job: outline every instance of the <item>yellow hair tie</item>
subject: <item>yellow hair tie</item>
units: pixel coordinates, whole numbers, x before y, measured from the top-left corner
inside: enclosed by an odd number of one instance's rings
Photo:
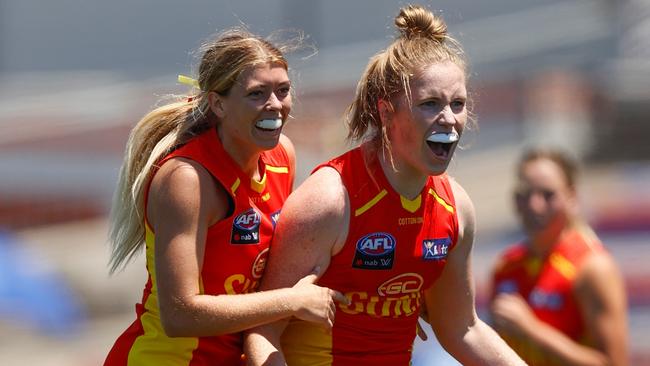
[[[194,87],[198,89],[200,89],[200,86],[198,80],[192,78],[184,75],[178,75],[178,79],[177,79],[179,83]]]

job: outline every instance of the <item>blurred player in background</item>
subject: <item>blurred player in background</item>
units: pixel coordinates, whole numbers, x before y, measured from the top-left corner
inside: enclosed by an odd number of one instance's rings
[[[531,149],[524,154],[517,168],[517,184],[514,194],[516,208],[527,237],[524,241],[507,249],[502,255],[494,270],[491,311],[494,327],[529,365],[627,365],[627,329],[626,298],[622,277],[615,263],[591,229],[579,215],[576,187],[577,165],[566,153],[555,150]]]

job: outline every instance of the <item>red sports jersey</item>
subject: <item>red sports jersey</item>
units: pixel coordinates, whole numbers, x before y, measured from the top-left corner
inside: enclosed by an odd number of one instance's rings
[[[580,342],[585,337],[581,313],[573,293],[574,281],[583,261],[590,253],[603,251],[604,247],[590,229],[572,229],[564,234],[545,259],[541,260],[531,254],[527,243],[520,243],[506,250],[497,265],[494,275],[492,296],[501,293],[519,293],[528,303],[537,317],[542,321],[554,327],[575,341]],[[543,351],[519,339],[504,338],[519,355],[531,365],[550,365],[554,364]]]
[[[331,336],[321,327],[305,321],[292,320],[283,335],[282,348],[289,365],[409,365],[423,291],[432,285],[445,265],[448,252],[456,245],[458,226],[452,191],[447,176],[429,177],[421,194],[411,201],[392,189],[375,157],[365,160],[362,148],[357,148],[318,167],[330,166],[339,172],[348,194],[351,206],[351,214],[347,239],[341,251],[333,257],[319,284],[343,292],[351,301],[350,305],[339,304]]]
[[[205,247],[205,252],[200,279],[201,293],[211,295],[248,293],[255,290],[266,263],[269,245],[282,205],[292,189],[292,177],[288,155],[280,145],[272,150],[262,153],[260,163],[262,178],[259,182],[246,176],[223,148],[215,129],[210,129],[165,157],[159,165],[174,157],[188,158],[201,164],[230,193],[234,207],[233,214],[209,227]],[[117,340],[106,360],[105,365],[234,365],[241,364],[242,347],[243,341],[240,333],[209,337],[187,337],[173,338],[167,337],[161,325],[159,313],[154,255],[155,234],[147,223],[146,228],[146,260],[149,277],[145,287],[142,302],[136,305],[137,319]]]

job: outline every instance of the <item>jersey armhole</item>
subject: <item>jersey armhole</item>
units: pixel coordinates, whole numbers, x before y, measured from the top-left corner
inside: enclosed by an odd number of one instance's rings
[[[209,225],[209,228],[230,217],[234,214],[235,206],[234,198],[232,193],[228,191],[218,178],[213,175],[210,170],[198,161],[190,157],[179,155],[178,155],[165,158],[153,168],[151,176],[149,177],[144,196],[144,205],[143,209],[144,221],[145,226],[149,228],[153,233],[154,230],[148,218],[148,209],[147,211],[150,188],[156,174],[165,163],[174,158],[183,158],[194,162],[200,165],[211,177],[216,189],[220,189],[226,195],[228,208],[224,217]]]

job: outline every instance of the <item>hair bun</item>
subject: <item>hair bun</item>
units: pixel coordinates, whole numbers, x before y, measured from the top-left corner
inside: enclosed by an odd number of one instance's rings
[[[395,19],[395,24],[402,36],[408,39],[419,37],[434,39],[442,43],[447,38],[447,25],[441,17],[435,15],[429,10],[419,5],[410,5],[401,8],[399,13]]]

